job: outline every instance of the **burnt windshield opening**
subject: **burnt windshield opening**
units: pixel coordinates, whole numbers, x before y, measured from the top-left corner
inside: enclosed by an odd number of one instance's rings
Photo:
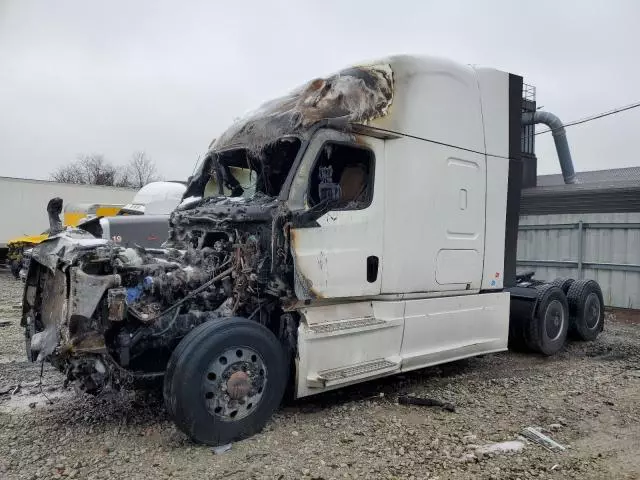
[[[301,145],[300,139],[296,137],[285,137],[266,147],[261,152],[256,153],[244,148],[232,149],[213,153],[208,171],[208,178],[204,190],[204,197],[220,196],[252,198],[256,193],[274,197],[278,196],[289,173]]]

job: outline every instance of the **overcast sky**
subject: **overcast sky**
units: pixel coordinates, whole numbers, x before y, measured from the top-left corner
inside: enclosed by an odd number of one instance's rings
[[[640,26],[640,0],[515,1],[511,0],[319,1],[101,1],[60,1],[0,0],[0,176],[47,178],[52,170],[84,153],[103,153],[112,163],[126,163],[134,150],[143,150],[155,160],[162,174],[168,179],[186,179],[211,140],[237,116],[307,80],[357,61],[395,53],[416,53],[448,57],[461,62],[485,65],[523,75],[526,82],[537,86],[538,103],[566,122],[640,100]],[[637,149],[640,126],[640,109],[567,129],[577,171],[640,165]],[[551,135],[538,136],[539,173],[559,173]]]

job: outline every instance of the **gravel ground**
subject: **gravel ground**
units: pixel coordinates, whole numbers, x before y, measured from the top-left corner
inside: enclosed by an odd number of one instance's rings
[[[508,353],[491,355],[377,381],[285,405],[260,435],[232,445],[231,450],[217,455],[208,447],[193,444],[171,425],[158,396],[124,393],[95,398],[81,395],[63,387],[61,375],[45,365],[40,388],[41,366],[25,362],[22,332],[18,324],[21,284],[0,270],[0,479],[50,478],[127,479],[202,478],[336,479],[340,478],[429,479],[640,479],[640,315],[624,314],[624,321],[616,321],[616,313],[609,313],[605,330],[595,343],[572,343],[559,355],[549,358]],[[538,426],[547,430],[552,438],[568,448],[556,454],[528,441],[520,452],[481,454],[477,446],[517,439],[523,427]],[[398,405],[399,393],[413,393],[456,403],[455,414],[438,408]]]

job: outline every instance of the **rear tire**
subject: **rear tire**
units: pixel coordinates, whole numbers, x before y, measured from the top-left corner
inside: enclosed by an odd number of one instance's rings
[[[200,325],[184,337],[172,355],[167,368],[163,392],[167,411],[179,429],[197,442],[215,446],[249,437],[262,429],[282,400],[288,378],[288,365],[283,347],[273,333],[265,327],[253,321],[237,317],[214,320]]]
[[[527,345],[532,351],[548,356],[553,355],[562,349],[566,341],[569,324],[569,319],[567,298],[559,287],[550,283],[537,287],[538,295],[532,317],[527,323],[525,330],[525,337]]]
[[[27,360],[30,362],[34,362],[35,360],[33,353],[31,349],[31,337],[26,334],[25,335],[25,349]]]
[[[560,288],[563,292],[566,296],[571,285],[576,281],[574,279],[565,277],[559,277],[552,281],[551,284],[556,286]]]
[[[595,340],[604,327],[604,303],[601,289],[597,282],[593,280],[578,280],[570,288],[567,296],[568,300],[571,335],[581,340],[590,341]]]
[[[10,266],[10,270],[15,279],[19,279],[20,277],[19,278],[20,271],[22,267],[22,261],[14,260],[12,260]]]
[[[25,327],[24,333],[25,339],[25,349],[27,360],[30,362],[35,362],[38,356],[38,352],[32,351],[31,346],[31,339],[33,336],[33,327],[31,323],[28,323]]]

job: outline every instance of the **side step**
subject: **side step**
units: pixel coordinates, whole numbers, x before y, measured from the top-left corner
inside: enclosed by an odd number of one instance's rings
[[[307,377],[307,386],[310,388],[323,388],[330,387],[335,385],[352,383],[364,378],[372,378],[385,375],[400,370],[401,365],[399,356],[397,359],[377,359],[350,366],[321,371],[316,375]]]
[[[371,317],[363,317],[354,319],[346,320],[325,322],[307,325],[308,331],[316,336],[322,336],[334,334],[350,333],[349,330],[356,330],[360,331],[378,328],[383,328],[395,326],[384,320]]]

